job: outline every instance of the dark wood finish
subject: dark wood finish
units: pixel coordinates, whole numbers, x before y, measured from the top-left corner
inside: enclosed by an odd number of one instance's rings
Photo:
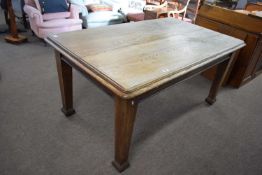
[[[213,65],[219,64],[219,73],[217,74],[217,78],[213,82],[211,87],[210,92],[206,100],[207,104],[213,104],[216,100],[215,101],[219,88],[221,87],[221,83],[225,76],[227,70],[230,66],[233,57],[225,56],[208,64],[202,66],[195,70],[162,85],[145,93],[138,96],[133,99],[124,99],[115,94],[111,91],[103,86],[87,72],[85,70],[85,66],[80,67],[76,64],[70,59],[66,56],[62,55],[59,51],[55,51],[60,88],[62,99],[63,106],[62,111],[66,116],[70,116],[76,112],[73,108],[72,75],[72,67],[79,71],[88,78],[92,81],[99,87],[110,95],[114,96],[115,104],[115,157],[112,164],[120,173],[126,169],[130,166],[128,159],[134,125],[136,116],[137,108],[140,101],[145,99],[159,92],[164,89],[182,81],[186,79],[194,76],[209,68]]]
[[[196,20],[196,24],[240,39],[245,41],[246,45],[240,52],[233,62],[232,66],[225,79],[224,84],[228,84],[238,88],[251,80],[257,76],[261,72],[262,68],[257,64],[261,63],[261,56],[262,48],[261,44],[262,32],[262,18],[255,16],[242,13],[214,6],[204,5],[200,8],[198,16]],[[203,75],[210,79],[214,79],[216,70],[216,67],[213,68],[205,72]]]
[[[224,61],[223,62],[218,64],[217,67],[216,75],[213,81],[208,97],[206,98],[206,102],[211,105],[216,101],[216,98],[218,91],[222,84],[224,80],[232,62],[234,58],[234,54],[233,54],[230,59],[228,59]]]
[[[15,44],[19,44],[27,41],[27,38],[24,36],[18,34],[16,25],[15,16],[13,11],[12,4],[11,0],[7,0],[7,5],[9,17],[10,19],[9,18],[10,28],[10,34],[5,37],[5,40],[10,43]]]
[[[121,172],[126,169],[129,165],[128,160],[129,151],[132,135],[134,124],[137,109],[137,105],[133,100],[129,100],[123,99],[117,96],[115,98],[115,159],[112,163],[119,172]]]
[[[262,38],[260,38],[257,45],[257,48],[255,50],[257,51],[254,53],[254,57],[258,57],[259,59],[257,60],[256,67],[254,70],[253,74],[257,75],[261,73],[262,73],[262,52],[258,52],[260,51],[259,50],[261,51],[262,49]]]
[[[177,84],[178,83],[182,82],[183,80],[191,78],[195,76],[196,75],[200,74],[204,71],[214,66],[212,65],[217,65],[229,59],[231,57],[229,55],[222,57],[215,61],[211,62],[208,64],[202,66],[198,68],[193,71],[189,72],[185,74],[181,77],[178,77],[164,84],[159,86],[155,89],[150,90],[141,95],[136,97],[135,100],[137,102],[143,101],[145,99],[156,94],[165,89],[169,87]],[[237,52],[236,53],[237,55]],[[230,65],[229,66],[230,68]]]
[[[59,78],[60,90],[62,98],[62,102],[63,106],[61,110],[65,115],[66,116],[70,116],[74,114],[75,112],[74,108],[73,107],[73,94],[72,75],[72,67],[66,63],[62,58],[61,60],[61,54],[57,51],[55,51],[55,55],[56,59],[58,76]]]
[[[261,33],[261,20],[259,17],[255,18],[252,15],[251,17],[245,14],[236,12],[233,10],[222,8],[216,6],[208,5],[204,4],[206,5],[201,6],[200,10],[199,11],[199,17],[204,18],[215,21],[219,22],[228,26],[229,27],[233,27],[237,29],[239,29],[247,33],[247,32],[254,33]]]

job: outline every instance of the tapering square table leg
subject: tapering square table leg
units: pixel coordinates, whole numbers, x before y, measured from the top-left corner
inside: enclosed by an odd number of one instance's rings
[[[58,76],[59,76],[60,91],[61,93],[63,106],[61,110],[66,116],[70,116],[74,114],[75,112],[75,110],[73,108],[73,94],[72,75],[72,67],[62,60],[61,55],[58,51],[55,51],[55,55],[56,59]]]
[[[133,102],[135,101],[122,99],[118,97],[115,97],[115,159],[112,163],[116,169],[120,172],[124,171],[129,165],[128,159],[129,151],[132,135],[135,120],[137,108],[137,104]]]
[[[212,105],[214,102],[215,104],[217,94],[225,78],[227,73],[235,54],[232,54],[230,58],[222,62],[217,65],[217,70],[215,78],[212,83],[212,85],[210,89],[209,94],[205,101],[209,104]]]

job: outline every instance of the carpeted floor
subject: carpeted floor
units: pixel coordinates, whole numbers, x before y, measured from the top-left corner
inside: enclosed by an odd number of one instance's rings
[[[77,72],[74,72],[74,102],[77,113],[72,118],[65,118],[60,111],[61,103],[53,51],[51,47],[45,47],[43,43],[28,32],[29,42],[18,46],[5,43],[2,35],[0,35],[0,71],[1,75],[0,84],[0,175],[118,175],[117,171],[110,165],[114,156],[113,147],[113,132],[114,122],[113,99],[103,92]],[[210,107],[206,105],[204,101],[210,86],[210,82],[202,77],[198,76],[180,84],[172,87],[142,102],[139,106],[130,155],[130,167],[122,175],[258,175],[262,175],[262,75],[240,89],[225,88],[221,90],[216,104]]]

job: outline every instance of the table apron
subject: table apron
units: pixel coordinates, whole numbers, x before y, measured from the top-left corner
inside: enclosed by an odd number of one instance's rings
[[[233,53],[231,53],[227,55],[213,61],[207,64],[205,64],[192,71],[186,73],[171,80],[143,93],[132,98],[129,98],[137,102],[141,101],[142,100],[159,92],[160,91],[173,85],[184,81],[199,74],[204,71],[230,58]],[[100,82],[94,77],[84,70],[84,65],[81,67],[69,58],[59,51],[55,49],[55,51],[61,54],[61,59],[67,63],[69,65],[81,73],[95,84],[101,89],[107,93],[108,95],[112,97],[117,96],[121,97],[122,94],[119,94],[115,92],[110,88],[104,85]]]
[[[109,96],[114,97],[114,95],[118,95],[115,93],[107,87],[105,86],[101,83],[95,78],[88,73],[83,69],[80,67],[70,59],[68,58],[60,52],[56,50],[56,51],[60,53],[61,55],[60,59],[61,59],[73,68],[79,72],[84,76],[91,81],[98,87],[109,95]]]
[[[220,58],[213,61],[209,63],[204,65],[197,68],[192,71],[186,73],[181,76],[179,76],[167,82],[162,84],[156,88],[154,88],[134,98],[136,100],[134,101],[139,101],[143,100],[148,97],[156,94],[163,90],[179,83],[181,83],[191,78],[200,74],[206,70],[214,66],[219,64],[228,59],[231,59],[233,54],[236,52],[234,52]]]

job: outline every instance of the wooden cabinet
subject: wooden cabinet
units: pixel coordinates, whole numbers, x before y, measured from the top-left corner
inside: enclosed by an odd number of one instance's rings
[[[246,45],[239,53],[235,58],[231,68],[225,80],[224,84],[229,84],[235,87],[239,87],[244,84],[251,80],[261,73],[262,73],[262,18],[255,16],[226,9],[215,6],[208,5],[204,5],[200,8],[198,16],[196,20],[196,24],[205,27],[240,39],[245,41]],[[208,77],[209,79],[213,79],[216,71],[215,66],[204,73],[204,76]]]

